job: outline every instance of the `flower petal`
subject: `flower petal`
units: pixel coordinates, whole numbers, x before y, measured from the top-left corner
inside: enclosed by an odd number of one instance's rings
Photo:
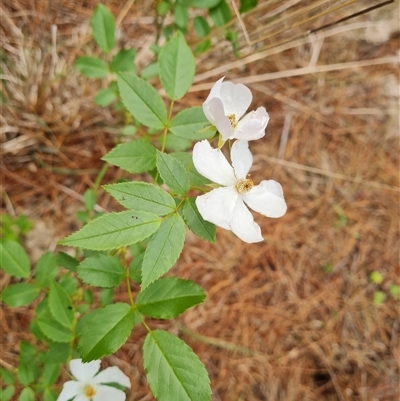
[[[70,365],[70,370],[72,374],[78,381],[82,382],[86,382],[93,378],[93,376],[100,370],[101,360],[95,360],[88,363],[83,363],[81,359],[74,359],[70,361],[69,367]]]
[[[230,230],[230,223],[237,199],[239,195],[238,194],[234,187],[224,187],[220,188],[214,189],[212,191],[196,198],[196,204],[200,213],[204,220],[206,220],[216,225],[225,229]]]
[[[225,113],[228,116],[234,114],[238,121],[246,111],[250,105],[252,100],[252,94],[249,88],[242,84],[235,84],[231,82],[224,82],[221,87],[220,96],[224,107]]]
[[[230,138],[233,134],[233,129],[230,122],[225,113],[223,104],[220,98],[214,98],[207,102],[203,104],[203,111],[207,118],[211,123],[217,127],[217,129],[222,136],[225,141]]]
[[[241,120],[239,122],[236,129],[234,131],[233,137],[238,139],[245,140],[255,140],[260,138],[265,135],[265,130],[269,120],[269,116],[264,107],[260,107],[255,111],[249,113]]]
[[[238,180],[246,178],[247,175],[252,165],[253,161],[253,157],[248,145],[248,141],[235,141],[231,149],[231,157],[232,163],[234,170],[235,175]]]
[[[283,191],[281,185],[277,182],[273,180],[264,180],[258,185],[252,188],[251,191],[243,196],[245,203],[252,209],[268,217],[277,218],[283,216],[286,212],[287,206],[283,196]]]
[[[233,169],[230,165],[220,149],[214,149],[206,139],[195,144],[193,151],[193,162],[196,169],[200,174],[214,182],[221,185],[230,186],[234,185],[236,181],[235,175]]]
[[[96,383],[117,383],[121,385],[122,386],[130,388],[131,384],[129,379],[118,367],[112,366],[114,367],[109,367],[102,371],[93,378],[93,382]]]
[[[68,381],[63,384],[63,388],[60,394],[57,399],[57,401],[67,401],[83,393],[82,383],[81,383],[77,381]]]
[[[220,98],[222,84],[225,77],[222,77],[213,85],[207,98],[204,103],[206,103],[211,100],[211,99],[216,97],[219,98]]]
[[[81,394],[77,396],[72,400],[75,401],[88,401],[88,399],[86,395],[82,394]]]
[[[238,197],[233,213],[231,222],[230,224],[232,232],[238,236],[241,240],[248,243],[252,243],[259,242],[263,240],[263,238],[261,234],[261,230],[258,224],[254,222],[254,218],[248,209],[243,202],[242,197]]]
[[[126,397],[126,395],[123,391],[110,386],[102,385],[97,385],[96,388],[97,391],[94,397],[93,396],[93,401],[125,401]]]

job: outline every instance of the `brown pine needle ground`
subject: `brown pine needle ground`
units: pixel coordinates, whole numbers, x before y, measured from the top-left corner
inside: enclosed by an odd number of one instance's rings
[[[213,82],[220,77],[250,85],[254,95],[253,107],[265,105],[271,117],[265,138],[250,144],[255,160],[251,173],[253,180],[274,179],[282,184],[289,209],[285,216],[277,220],[256,216],[266,240],[262,243],[247,245],[225,230],[217,229],[217,245],[209,245],[188,232],[183,254],[171,273],[197,282],[208,292],[206,302],[171,322],[150,321],[150,327],[167,329],[186,340],[204,363],[210,375],[214,401],[298,401],[302,400],[395,401],[400,395],[399,305],[389,293],[391,285],[400,285],[399,236],[399,3],[395,2],[335,25],[331,24],[380,3],[368,1],[292,1],[260,0],[258,7],[230,24],[238,33],[239,58],[235,58],[222,30],[212,32],[213,48],[199,57],[195,83],[180,105],[187,107],[202,104]],[[57,240],[80,227],[74,213],[83,209],[82,193],[93,184],[102,165],[100,158],[115,144],[124,121],[112,108],[101,109],[93,104],[93,95],[107,83],[82,77],[72,68],[75,58],[86,53],[96,54],[88,21],[96,2],[4,0],[1,5],[1,136],[2,212],[12,215],[27,214],[36,224],[25,243],[34,261],[43,251],[55,249]],[[156,38],[153,2],[104,1],[117,18],[120,47],[136,47],[139,71],[153,59],[148,47]],[[138,326],[122,349],[104,363],[120,366],[132,380],[128,401],[153,401],[144,375],[141,348],[146,331]],[[7,368],[16,367],[20,340],[33,341],[28,329],[33,309],[2,307],[1,365]],[[100,193],[97,210],[111,210],[116,207],[105,193]],[[123,173],[110,167],[101,183],[114,182]],[[384,275],[382,284],[371,283],[368,278],[374,270]],[[378,306],[372,302],[377,290],[385,292],[386,300]],[[114,299],[126,300],[125,289],[119,290]],[[10,276],[2,275],[1,289],[10,283]],[[200,39],[191,35],[188,42],[194,47]],[[234,14],[238,2],[228,1]],[[312,34],[307,32],[328,26]]]

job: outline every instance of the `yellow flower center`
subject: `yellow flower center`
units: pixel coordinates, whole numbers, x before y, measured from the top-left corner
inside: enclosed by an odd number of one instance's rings
[[[237,126],[237,122],[235,114],[230,114],[232,115],[228,115],[227,118],[228,118],[233,129],[235,129]]]
[[[249,192],[254,186],[254,184],[252,180],[250,179],[242,179],[237,182],[235,186],[237,190],[240,194],[245,194]]]
[[[96,392],[95,388],[91,385],[85,385],[83,390],[84,394],[88,399],[92,399],[92,398],[96,393]]]

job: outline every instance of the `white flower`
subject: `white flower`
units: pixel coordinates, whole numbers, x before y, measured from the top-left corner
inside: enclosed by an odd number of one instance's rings
[[[247,176],[253,162],[253,158],[246,141],[236,141],[231,148],[231,157],[233,168],[229,163],[220,149],[214,149],[206,139],[195,144],[193,151],[193,163],[199,173],[210,180],[223,186],[212,190],[207,193],[196,198],[196,204],[202,217],[208,221],[227,230],[231,230],[242,240],[249,243],[258,242],[263,240],[260,227],[255,223],[252,215],[245,204],[254,210],[266,216],[275,218],[283,216],[287,209],[281,185],[273,180],[263,181],[255,187],[253,181]]]
[[[97,360],[86,363],[82,363],[81,359],[75,359],[70,361],[70,371],[76,380],[68,381],[64,383],[62,391],[56,401],[66,401],[72,399],[75,401],[123,401],[127,398],[125,394],[122,390],[103,384],[108,383],[116,383],[122,386],[130,388],[131,384],[129,378],[117,367],[109,367],[99,373],[101,361]]]
[[[217,129],[222,137],[223,141],[234,138],[247,141],[258,139],[264,136],[266,127],[269,120],[269,115],[264,107],[260,107],[255,111],[248,113],[244,118],[240,119],[247,110],[251,103],[252,99],[251,91],[244,84],[235,84],[231,82],[223,82],[224,77],[215,83],[211,89],[210,93],[203,105],[203,110],[206,117]]]

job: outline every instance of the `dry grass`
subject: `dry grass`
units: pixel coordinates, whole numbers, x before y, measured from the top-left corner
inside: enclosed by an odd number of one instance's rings
[[[257,9],[236,22],[242,58],[233,57],[230,45],[213,33],[216,48],[200,57],[196,84],[184,99],[185,105],[200,105],[210,86],[220,75],[249,84],[254,93],[254,105],[265,105],[271,117],[265,138],[250,145],[256,157],[252,172],[254,181],[272,177],[283,184],[289,212],[278,221],[257,216],[266,241],[255,245],[244,244],[228,232],[219,229],[216,247],[198,240],[188,233],[185,249],[173,273],[194,280],[209,294],[205,303],[172,322],[153,321],[150,326],[168,329],[184,338],[204,362],[211,377],[214,401],[263,400],[273,401],[322,400],[393,401],[399,398],[399,306],[390,295],[382,306],[371,303],[376,290],[388,291],[392,284],[400,285],[399,240],[399,78],[398,74],[399,40],[398,2],[310,35],[304,33],[371,6],[371,2],[357,1],[260,1]],[[1,59],[1,90],[6,99],[2,107],[2,209],[10,214],[26,212],[40,226],[52,225],[51,233],[33,231],[32,255],[38,248],[53,249],[58,238],[77,228],[72,214],[81,206],[81,194],[94,180],[102,164],[98,159],[112,147],[121,122],[117,113],[93,106],[93,93],[105,83],[87,81],[71,67],[76,56],[93,51],[88,20],[95,2],[5,0],[2,4],[1,40],[4,49]],[[137,47],[139,67],[147,64],[151,56],[146,47],[155,38],[152,4],[142,2],[121,4],[112,0],[105,2],[118,17],[121,34],[120,43]],[[121,367],[133,379],[129,400],[151,401],[141,362],[141,346],[146,331],[138,327],[122,350],[105,360]],[[2,309],[2,360],[5,365],[16,365],[19,340],[30,338],[27,328],[32,311],[27,308]],[[381,286],[367,281],[370,272],[379,270],[385,278]],[[114,181],[122,173],[110,168],[103,182]],[[98,206],[110,210],[113,206],[103,193]],[[116,298],[126,299],[123,288]],[[2,277],[3,287],[10,279]]]

